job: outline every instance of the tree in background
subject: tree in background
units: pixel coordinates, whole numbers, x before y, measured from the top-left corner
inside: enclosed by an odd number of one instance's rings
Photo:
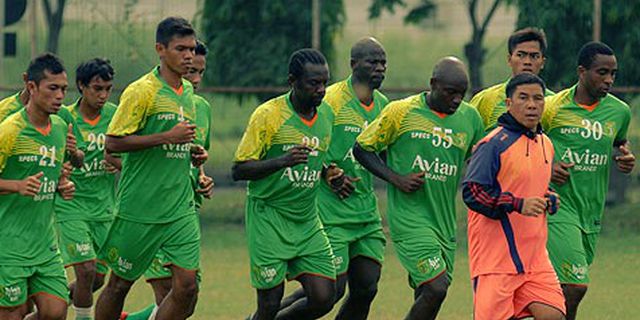
[[[228,0],[206,0],[202,12],[203,18],[201,28],[204,34],[204,39],[211,51],[206,76],[208,83],[218,86],[282,86],[286,84],[288,71],[288,59],[292,52],[300,48],[311,47],[311,0],[298,1],[278,0],[248,0],[244,1]],[[321,50],[331,63],[334,53],[334,38],[341,30],[345,20],[343,0],[322,1],[321,16]]]
[[[46,50],[53,53],[57,53],[58,47],[59,39],[63,25],[63,17],[66,1],[66,0],[42,0],[44,12],[48,28],[47,29],[48,34]],[[55,9],[51,4],[55,1]]]
[[[485,61],[486,50],[483,46],[484,38],[489,25],[497,9],[501,5],[502,0],[491,0],[491,4],[489,8],[482,16],[478,17],[478,8],[480,0],[464,0],[471,25],[472,31],[471,39],[464,45],[464,53],[468,63],[471,85],[471,91],[474,93],[482,89],[483,86],[481,68]],[[418,24],[423,21],[434,17],[437,9],[437,6],[434,0],[421,0],[416,6],[410,9],[408,13],[404,18],[405,24]],[[403,0],[374,0],[370,8],[370,18],[375,19],[385,10],[393,14],[395,6],[407,6]]]
[[[583,44],[592,40],[593,28],[592,21],[593,1],[573,0],[514,0],[519,10],[517,24],[518,28],[529,26],[535,26],[544,30],[547,37],[549,49],[546,53],[547,60],[542,75],[546,82],[553,88],[564,88],[577,82],[577,76],[576,72],[578,51]],[[614,49],[617,57],[619,72],[616,78],[616,86],[640,85],[640,62],[637,58],[637,50],[640,46],[640,0],[629,1],[602,1],[602,22],[601,35],[602,41]]]

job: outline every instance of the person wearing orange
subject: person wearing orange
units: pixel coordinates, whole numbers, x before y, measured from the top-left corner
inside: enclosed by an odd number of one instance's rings
[[[554,150],[550,139],[542,132],[540,121],[544,108],[545,83],[537,76],[526,72],[512,78],[506,86],[506,103],[508,112],[498,118],[498,127],[476,145],[463,184],[463,198],[469,209],[468,218],[469,261],[474,294],[474,319],[507,319],[531,316],[537,319],[565,319],[565,302],[559,282],[546,250],[547,236],[547,214],[556,213],[559,204],[558,195],[549,190]]]

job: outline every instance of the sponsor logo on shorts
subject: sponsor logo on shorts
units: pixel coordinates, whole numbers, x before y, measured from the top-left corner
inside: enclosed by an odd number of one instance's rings
[[[434,270],[441,268],[441,262],[442,264],[440,257],[430,257],[428,258],[419,260],[417,266],[418,271],[421,273],[426,274]]]
[[[578,280],[585,280],[587,275],[588,269],[587,265],[576,264],[564,263],[562,266],[562,270],[565,276],[577,279]]]
[[[333,258],[333,262],[336,269],[339,269],[343,263],[344,261],[343,257],[339,256],[337,256]]]
[[[0,286],[0,299],[4,299],[6,297],[9,302],[17,302],[22,294],[22,289],[17,285],[13,285],[15,286],[7,286],[9,287]]]
[[[259,268],[259,274],[262,279],[266,282],[272,282],[277,274],[277,272],[275,268],[271,267],[261,267],[263,268]]]
[[[123,272],[127,272],[131,270],[133,267],[133,263],[121,257],[118,257],[117,266],[118,264],[118,269]]]

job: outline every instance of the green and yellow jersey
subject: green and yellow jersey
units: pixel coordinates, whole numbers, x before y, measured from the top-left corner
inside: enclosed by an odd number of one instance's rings
[[[575,164],[569,169],[570,177],[564,185],[551,185],[561,197],[562,203],[557,214],[548,217],[550,223],[559,222],[570,223],[581,227],[585,233],[598,233],[601,229],[601,223],[609,179],[609,168],[613,160],[612,155],[612,148],[625,142],[631,116],[629,106],[621,100],[610,94],[601,99],[596,106],[581,106],[576,103],[574,98],[576,85],[560,92],[554,96],[546,98],[545,109],[541,122],[544,130],[553,142],[555,151],[555,160]]]
[[[414,193],[405,193],[392,185],[388,184],[388,216],[391,235],[394,242],[424,235],[422,229],[431,228],[444,241],[455,241],[456,230],[455,205],[455,198],[465,161],[470,155],[472,146],[484,136],[482,121],[476,110],[463,101],[455,113],[450,115],[439,114],[430,109],[425,100],[425,94],[421,93],[404,99],[392,102],[384,109],[379,117],[357,138],[357,142],[366,150],[372,152],[387,151],[387,165],[395,172],[401,175],[424,172],[425,185]]]
[[[488,133],[497,127],[497,120],[502,114],[506,112],[506,87],[509,81],[508,79],[507,81],[493,86],[479,92],[472,98],[469,104],[477,109],[483,121],[485,133]],[[550,96],[556,94],[552,91],[546,88],[545,96]]]
[[[54,201],[64,159],[67,129],[67,124],[59,117],[55,115],[50,115],[50,127],[47,132],[41,132],[30,123],[24,108],[5,119],[0,125],[0,179],[7,180],[23,180],[42,171],[40,191],[33,197],[24,196],[18,193],[0,195],[0,245],[0,259],[2,265],[25,266],[37,265],[48,261],[59,254],[53,227]]]
[[[116,106],[108,101],[102,108],[98,117],[93,120],[85,119],[79,111],[79,101],[71,105],[64,107],[73,117],[77,124],[83,140],[87,142],[83,166],[79,168],[73,168],[71,179],[75,184],[74,198],[69,202],[57,197],[55,205],[56,223],[71,220],[108,221],[113,218],[112,212],[115,200],[115,175],[106,171],[104,165],[104,153],[107,128],[116,110]]]
[[[210,148],[211,122],[211,107],[208,101],[203,97],[194,94],[194,101],[196,112],[196,117],[195,121],[196,127],[196,137],[194,143],[203,147],[208,151]],[[199,173],[199,168],[193,166],[191,174],[193,179],[194,195],[196,208],[200,208],[203,200],[203,196],[194,190],[199,189],[198,181]]]
[[[177,220],[181,217],[195,213],[193,190],[190,174],[191,166],[190,143],[186,144],[165,144],[146,149],[122,153],[122,169],[116,198],[115,214],[122,219],[142,223],[165,223]],[[182,80],[181,92],[177,92],[161,78],[158,68],[154,69],[128,86],[123,93],[119,105],[107,130],[108,136],[147,135],[156,134],[170,130],[181,121],[195,122],[196,112],[193,100],[193,87],[187,80]]]
[[[352,148],[358,135],[377,117],[388,102],[387,98],[377,90],[374,91],[372,104],[368,106],[363,105],[359,100],[352,87],[351,76],[345,80],[337,83],[328,88],[324,99],[331,107],[335,116],[333,124],[331,141],[325,162],[327,164],[334,163],[343,170],[345,175],[360,178],[360,181],[355,182],[355,191],[347,198],[342,200],[334,193],[329,185],[323,180],[320,186],[318,197],[318,204],[320,216],[324,225],[331,225],[353,223],[363,223],[381,220],[377,207],[377,200],[373,187],[373,175],[363,167],[354,157]]]
[[[290,92],[265,102],[258,107],[250,118],[249,123],[236,152],[234,162],[243,162],[253,160],[265,160],[277,158],[287,153],[289,149],[297,145],[305,144],[312,149],[308,158],[308,163],[299,164],[293,167],[286,167],[266,177],[248,183],[248,197],[265,201],[266,205],[275,208],[287,218],[296,221],[308,221],[313,219],[317,216],[316,197],[320,183],[323,164],[329,147],[332,126],[334,117],[330,106],[324,102],[317,108],[317,112],[313,119],[308,121],[300,117],[293,108],[290,99]]]

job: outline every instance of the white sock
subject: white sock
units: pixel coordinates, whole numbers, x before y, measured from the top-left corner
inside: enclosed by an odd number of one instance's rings
[[[74,305],[73,308],[75,312],[76,316],[76,320],[78,320],[83,319],[81,320],[93,319],[93,308],[91,307],[78,307]]]
[[[158,305],[155,305],[155,306],[151,314],[148,319],[149,320],[155,320],[156,318],[156,317],[158,310]]]

